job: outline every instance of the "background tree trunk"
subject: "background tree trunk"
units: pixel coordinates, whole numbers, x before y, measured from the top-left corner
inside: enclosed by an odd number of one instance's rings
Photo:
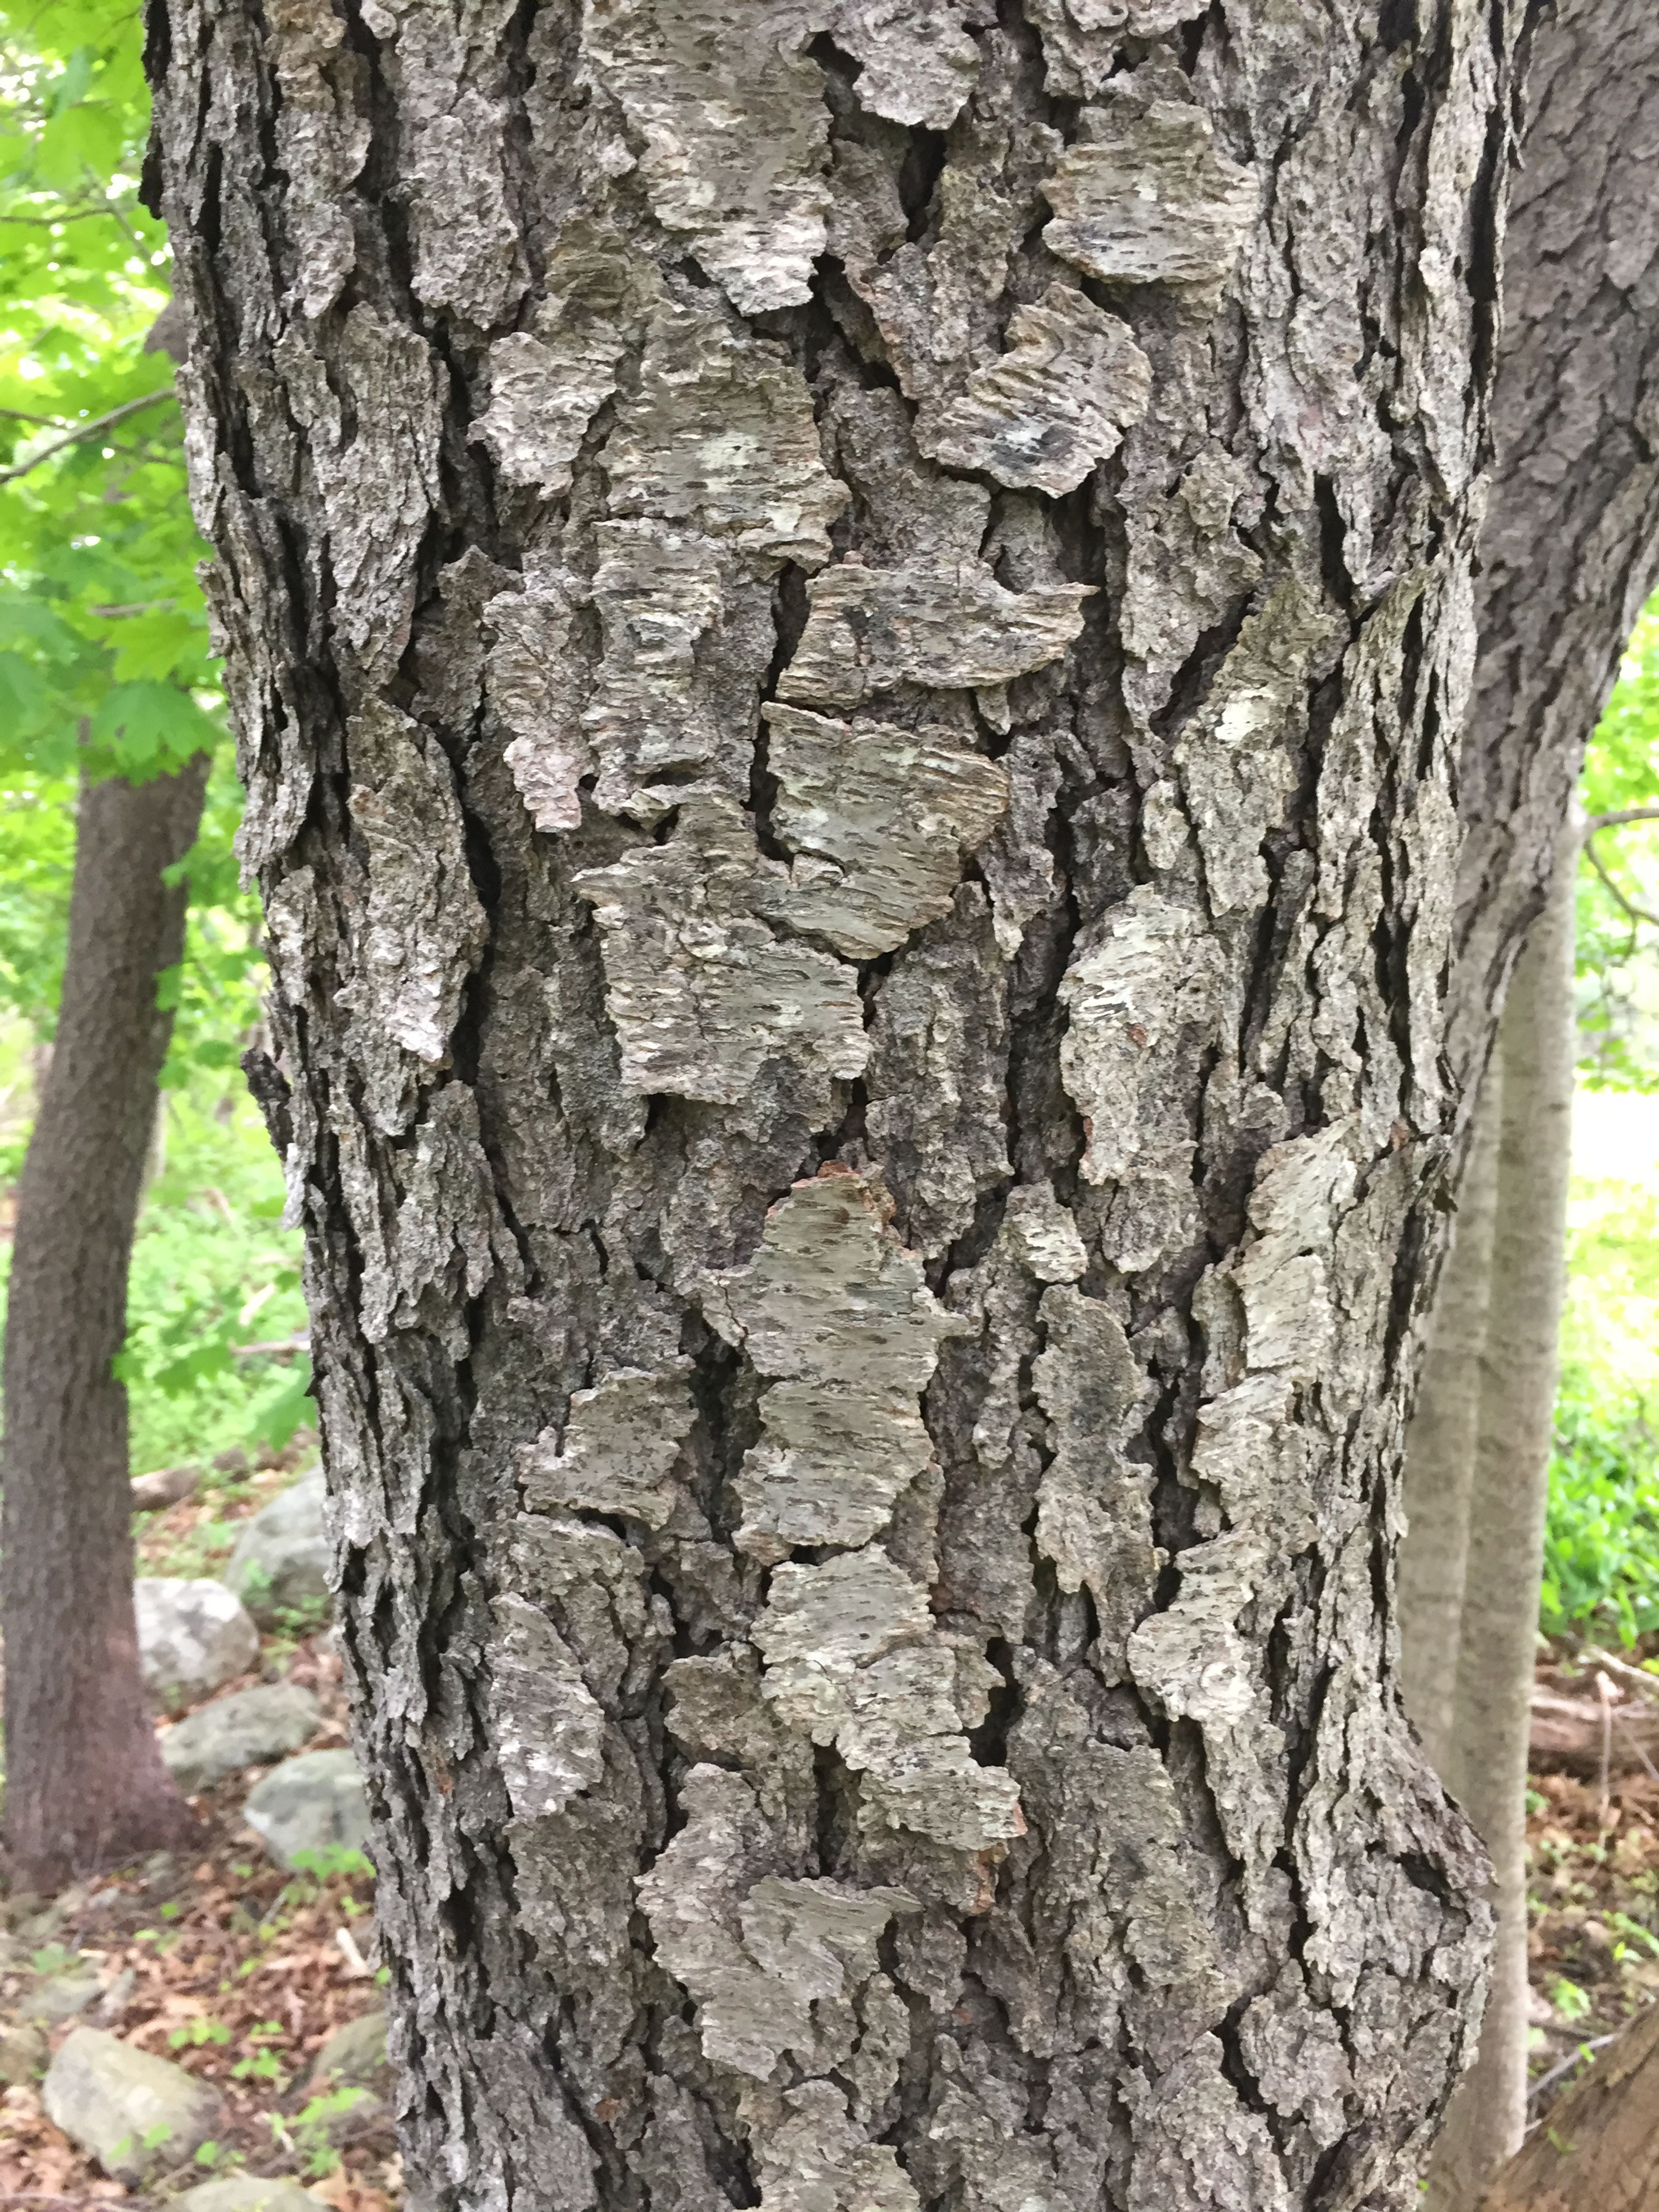
[[[1530,933],[1510,989],[1501,1028],[1502,1110],[1490,1297],[1483,1354],[1454,1711],[1442,1778],[1475,1823],[1492,1857],[1497,1923],[1493,1971],[1476,2063],[1456,2091],[1430,2170],[1431,2199],[1447,2209],[1474,2206],[1495,2171],[1519,2148],[1526,2121],[1528,2003],[1524,1808],[1530,1698],[1537,1638],[1537,1607],[1562,1301],[1576,1036],[1573,997],[1576,865],[1580,839],[1575,826],[1561,839],[1549,902]]]
[[[1406,1449],[1404,1495],[1407,1527],[1398,1559],[1401,1698],[1437,1771],[1445,1778],[1453,1732],[1474,1465],[1481,1395],[1481,1362],[1486,1346],[1497,1191],[1504,1056],[1500,1044],[1481,1080],[1449,1250],[1443,1267]]]
[[[196,840],[208,764],[198,757],[177,774],[135,786],[116,778],[85,787],[79,806],[67,957],[55,1043],[20,1183],[4,1343],[4,1482],[0,1584],[5,1649],[6,1828],[15,1887],[46,1890],[111,1861],[179,1842],[191,1818],[161,1759],[140,1676],[135,1618],[126,1392],[111,1370],[125,1335],[130,1252],[172,1018],[156,1006],[156,975],[181,958],[187,889],[161,880]]]
[[[1449,1152],[1442,1025],[1456,848],[1453,750],[1473,647],[1470,571],[1510,114],[1510,11],[1136,1],[1110,12],[869,6],[363,7],[350,18],[186,0],[151,8],[158,155],[193,337],[191,445],[250,793],[245,847],[267,899],[292,1206],[307,1224],[316,1359],[415,2168],[439,2206],[1147,2207],[1396,2202],[1463,2056],[1484,1939],[1480,1859],[1401,1722],[1384,1665],[1407,1356]]]
[[[1481,2212],[1653,2212],[1659,2204],[1659,2007],[1649,2007],[1573,2085],[1480,2200]]]
[[[1541,908],[1555,838],[1636,617],[1659,585],[1659,198],[1652,189],[1654,149],[1659,142],[1659,13],[1645,0],[1558,0],[1535,13],[1523,158],[1515,185],[1504,260],[1504,325],[1492,415],[1499,458],[1480,546],[1478,664],[1462,746],[1459,805],[1465,834],[1459,874],[1458,960],[1450,997],[1447,1047],[1456,1081],[1465,1085],[1486,1060],[1491,1011],[1527,929]]]

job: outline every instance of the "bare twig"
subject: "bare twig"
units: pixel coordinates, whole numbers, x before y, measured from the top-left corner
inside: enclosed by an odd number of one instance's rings
[[[232,1356],[237,1358],[246,1358],[265,1356],[288,1356],[307,1352],[309,1348],[308,1333],[302,1331],[285,1339],[255,1341],[231,1347]]]
[[[112,203],[76,210],[64,210],[50,216],[28,216],[9,215],[0,217],[0,224],[53,228],[60,223],[109,216],[123,222],[123,228],[127,228],[116,205]],[[128,236],[133,235],[128,228]]]
[[[0,485],[20,478],[57,453],[75,444],[84,442],[125,419],[161,402],[174,400],[175,395],[170,388],[164,387],[141,398],[128,402],[101,416],[78,425],[35,454],[32,459],[0,472]]]
[[[1618,2039],[1617,2034],[1610,2034],[1578,2043],[1572,2052],[1528,2087],[1527,2102],[1531,2103],[1558,2081],[1596,2052],[1607,2047]]]
[[[1618,905],[1632,920],[1659,927],[1659,916],[1635,903],[1616,883],[1599,857],[1594,842],[1595,832],[1592,830],[1586,832],[1583,842],[1584,854]]]
[[[1659,805],[1643,805],[1612,811],[1587,817],[1584,823],[1584,834],[1590,836],[1601,830],[1641,821],[1659,820]]]
[[[1593,1666],[1605,1669],[1610,1675],[1642,1691],[1651,1698],[1659,1699],[1659,1677],[1620,1659],[1595,1645],[1584,1643],[1577,1646],[1579,1656]]]
[[[1630,1731],[1631,1747],[1650,1778],[1659,1783],[1659,1771],[1647,1754],[1634,1730],[1630,1713],[1621,1709],[1615,1713],[1615,1717],[1625,1724]]]

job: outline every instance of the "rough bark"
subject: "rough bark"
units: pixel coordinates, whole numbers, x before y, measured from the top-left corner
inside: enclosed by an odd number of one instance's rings
[[[1030,0],[1029,8],[596,0],[586,9],[152,0],[158,170],[193,332],[189,434],[250,798],[244,846],[270,915],[278,1063],[260,1073],[308,1244],[313,1333],[361,1741],[370,1771],[410,2162],[442,2207],[1271,2207],[1401,2202],[1466,2047],[1486,1941],[1481,1861],[1401,1719],[1389,1674],[1391,1553],[1410,1346],[1455,1107],[1441,1049],[1456,855],[1454,748],[1473,654],[1471,570],[1512,88],[1506,8]]]
[[[125,1335],[131,1247],[172,1017],[157,1006],[156,976],[181,957],[187,890],[162,879],[195,841],[205,783],[204,758],[137,787],[113,779],[86,787],[80,799],[65,969],[55,1042],[21,1179],[8,1301],[3,1366],[4,1469],[0,1614],[5,1644],[5,1823],[14,1887],[43,1890],[137,1852],[177,1844],[193,1822],[161,1759],[140,1676],[135,1618],[126,1392],[111,1370]]]
[[[1441,1272],[1406,1449],[1403,1492],[1407,1524],[1397,1562],[1401,1699],[1436,1771],[1445,1776],[1453,1730],[1473,1486],[1491,1278],[1502,1104],[1503,1054],[1498,1049],[1481,1080],[1449,1248]]]
[[[1652,2212],[1659,2204],[1659,2007],[1651,2007],[1572,2085],[1480,2200],[1480,2212]]]
[[[1494,2172],[1520,2146],[1526,2122],[1528,1982],[1524,1796],[1547,1487],[1565,1276],[1565,1240],[1575,1051],[1573,949],[1577,836],[1571,828],[1560,842],[1554,885],[1516,966],[1500,1030],[1502,1114],[1488,1307],[1469,1509],[1467,1556],[1452,1723],[1439,1773],[1480,1831],[1492,1856],[1497,1920],[1492,1980],[1475,2065],[1456,2089],[1429,2173],[1431,2203],[1451,2211],[1474,2204]]]
[[[1644,0],[1553,0],[1533,38],[1523,164],[1516,179],[1504,260],[1504,321],[1493,416],[1499,459],[1480,547],[1480,653],[1462,747],[1459,811],[1465,828],[1448,1051],[1457,1081],[1467,1084],[1486,1061],[1491,1009],[1528,925],[1542,907],[1555,836],[1636,617],[1659,583],[1659,200],[1651,184],[1659,136],[1659,14]]]

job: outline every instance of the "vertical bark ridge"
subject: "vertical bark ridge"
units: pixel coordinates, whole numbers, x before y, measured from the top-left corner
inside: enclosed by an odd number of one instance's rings
[[[1386,1673],[1408,1307],[1454,1109],[1441,1055],[1456,847],[1453,752],[1472,649],[1470,561],[1510,104],[1509,14],[1458,3],[1382,39],[1375,5],[1013,7],[592,0],[589,7],[153,3],[160,170],[197,347],[189,380],[194,481],[250,793],[244,850],[264,890],[349,1644],[374,1790],[410,2153],[439,2204],[912,2209],[1400,2202],[1464,2049],[1485,1935],[1478,1854],[1403,1728]]]

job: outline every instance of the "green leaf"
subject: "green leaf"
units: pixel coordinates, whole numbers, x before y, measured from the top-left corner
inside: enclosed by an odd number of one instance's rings
[[[183,612],[158,611],[122,621],[117,627],[113,673],[119,684],[166,678],[182,665],[192,671],[199,666],[205,641],[202,626]]]
[[[83,642],[62,618],[42,601],[21,595],[0,594],[0,647],[9,647],[23,642],[33,646],[43,659],[59,664],[74,659],[84,650]]]
[[[67,194],[84,184],[88,177],[101,178],[115,167],[123,149],[123,131],[118,113],[100,103],[70,106],[52,118],[38,140],[33,165],[34,178],[40,183]]]
[[[219,735],[218,728],[186,694],[163,682],[135,682],[118,685],[106,695],[90,720],[92,736],[107,747],[112,757],[112,771],[136,781],[179,768],[196,752],[211,750]]]

